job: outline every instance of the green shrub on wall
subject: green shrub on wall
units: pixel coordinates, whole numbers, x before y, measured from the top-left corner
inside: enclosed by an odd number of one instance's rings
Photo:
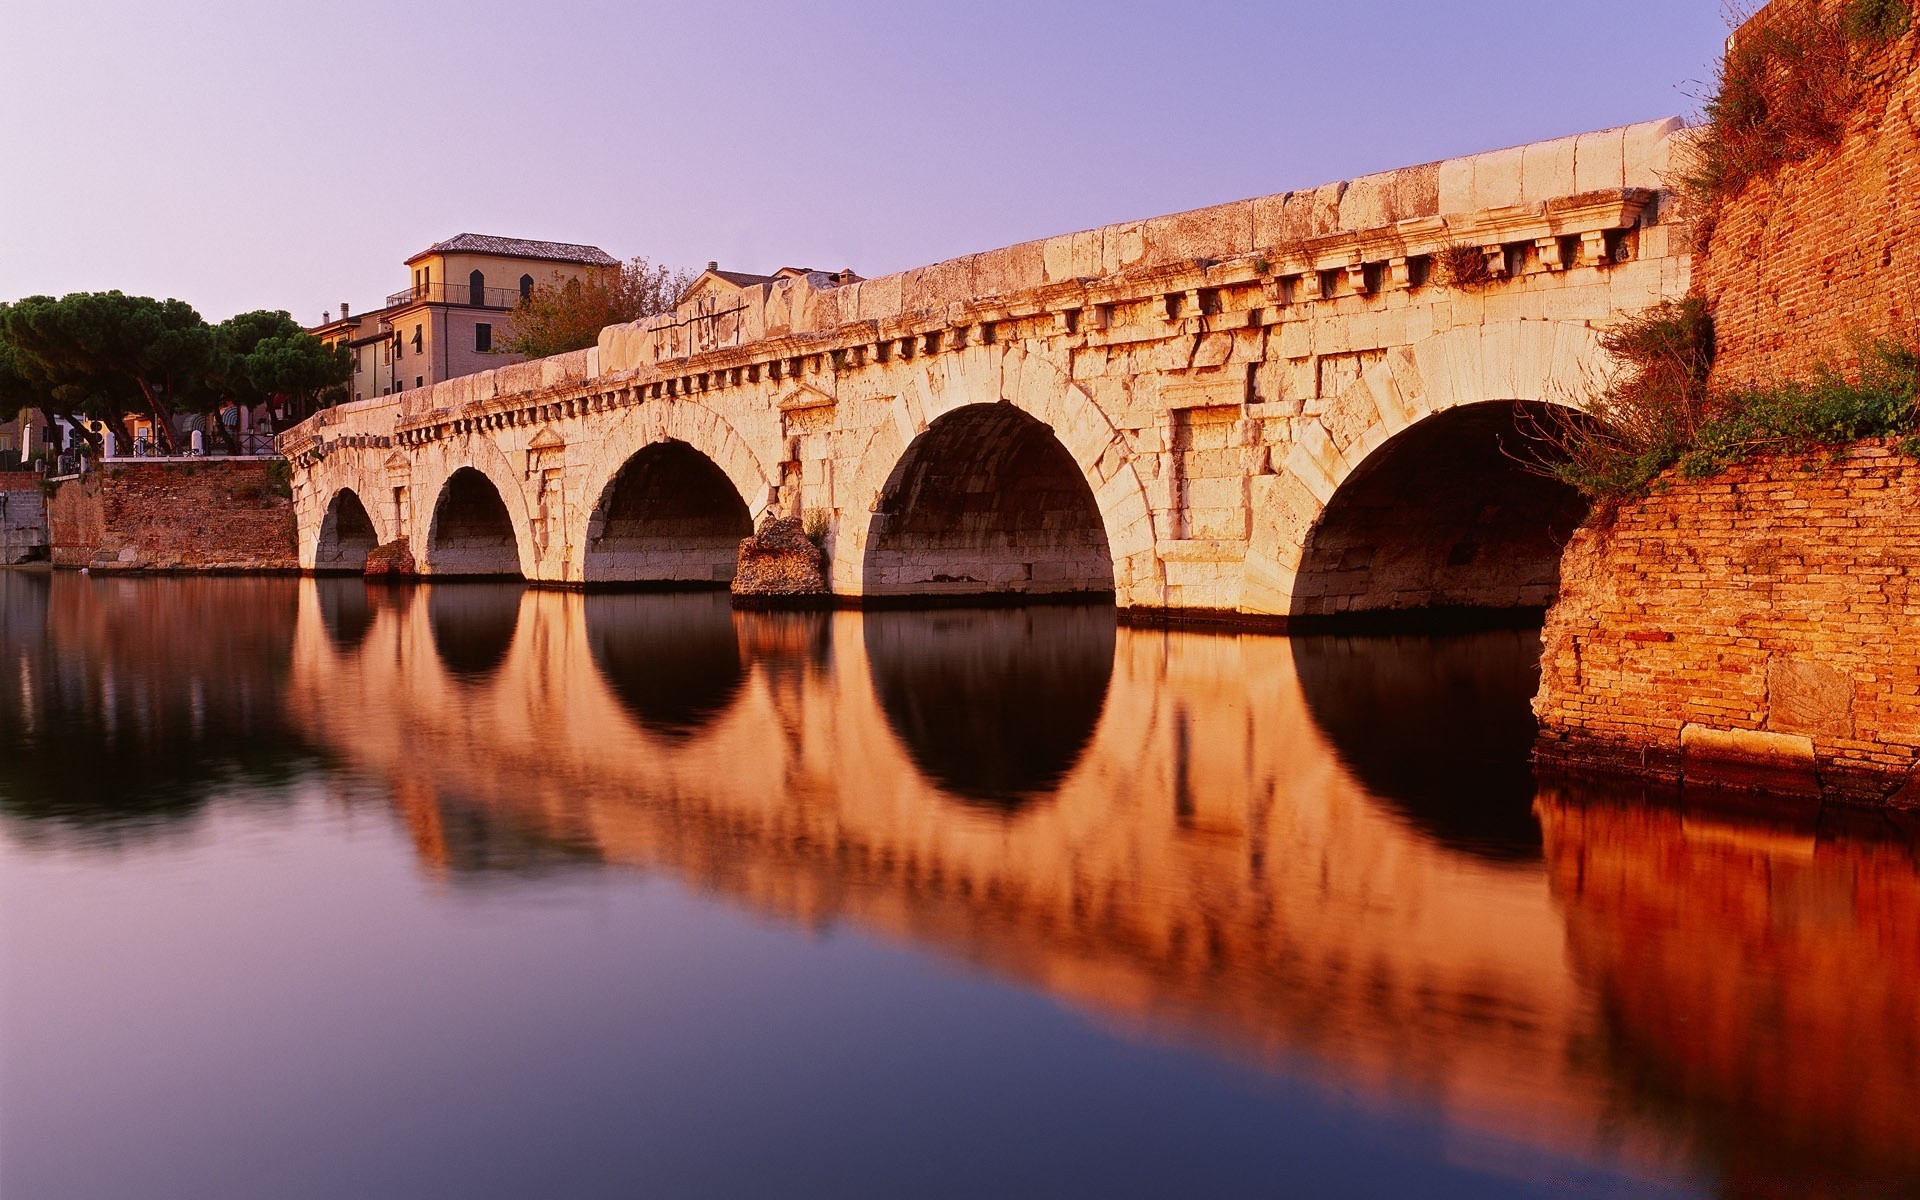
[[[1903,451],[1920,457],[1920,348],[1888,339],[1856,347],[1853,372],[1826,365],[1809,378],[1718,393],[1708,385],[1715,347],[1712,319],[1701,299],[1661,305],[1605,334],[1604,345],[1622,366],[1617,376],[1586,399],[1577,412],[1562,410],[1526,417],[1534,442],[1531,465],[1603,504],[1642,497],[1662,472],[1677,465],[1689,478],[1705,477],[1752,457],[1842,445],[1865,438],[1898,437]]]

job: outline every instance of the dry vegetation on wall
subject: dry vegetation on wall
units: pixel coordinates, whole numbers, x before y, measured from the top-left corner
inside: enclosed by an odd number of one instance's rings
[[[1487,260],[1486,250],[1474,244],[1456,243],[1445,247],[1434,256],[1433,267],[1435,280],[1442,286],[1469,291],[1488,285],[1493,281],[1493,274]]]
[[[1807,378],[1760,386],[1716,391],[1709,382],[1714,353],[1713,322],[1702,299],[1664,304],[1609,331],[1603,343],[1622,365],[1618,376],[1594,392],[1579,408],[1524,418],[1533,436],[1532,463],[1539,470],[1573,486],[1603,506],[1643,496],[1662,472],[1677,465],[1688,478],[1703,478],[1754,456],[1835,447],[1868,437],[1896,437],[1903,452],[1920,456],[1920,348],[1886,339],[1855,347],[1853,372],[1824,365]]]
[[[1705,102],[1705,118],[1676,182],[1694,207],[1696,226],[1703,238],[1710,233],[1718,210],[1753,181],[1767,176],[1784,164],[1802,160],[1836,144],[1859,98],[1867,54],[1906,33],[1913,19],[1908,0],[1777,0],[1759,13],[1729,12],[1739,26],[1720,63],[1712,93]]]

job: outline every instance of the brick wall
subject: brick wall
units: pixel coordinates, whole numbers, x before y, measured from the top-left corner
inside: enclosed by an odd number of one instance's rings
[[[1792,456],[1748,464],[1704,481],[1668,479],[1669,488],[1577,533],[1563,558],[1561,598],[1548,616],[1543,645],[1540,758],[1551,765],[1631,771],[1690,784],[1722,784],[1866,803],[1882,802],[1904,785],[1920,756],[1920,526],[1920,464],[1875,441],[1842,452]]]
[[[1850,359],[1850,342],[1862,336],[1920,338],[1920,21],[1905,37],[1865,59],[1866,78],[1856,111],[1836,149],[1781,168],[1770,177],[1754,181],[1722,211],[1696,269],[1695,282],[1713,307],[1719,344],[1715,379],[1725,386],[1803,374],[1824,359]]]
[[[61,483],[47,509],[55,566],[107,570],[296,570],[297,564],[292,502],[276,490],[275,462],[265,460],[114,462],[98,467],[82,479]]]

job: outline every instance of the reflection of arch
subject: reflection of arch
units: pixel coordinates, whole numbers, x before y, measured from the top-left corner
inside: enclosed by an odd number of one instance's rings
[[[1249,613],[1291,615],[1307,541],[1324,508],[1347,481],[1385,442],[1427,417],[1472,404],[1570,404],[1607,373],[1611,363],[1594,331],[1580,322],[1512,321],[1456,328],[1389,352],[1340,395],[1327,399],[1319,416],[1295,426],[1291,449],[1274,460],[1275,473],[1252,480],[1255,524],[1244,569],[1241,609]]]
[[[363,572],[367,555],[378,543],[378,536],[371,517],[359,496],[350,488],[343,487],[335,495],[325,511],[318,538],[313,569],[317,572]]]
[[[642,581],[723,584],[733,578],[740,540],[754,532],[748,507],[724,471],[709,458],[678,439],[652,443],[633,454],[603,491],[590,516],[584,561],[585,582]]]
[[[1531,861],[1540,855],[1540,833],[1530,807],[1534,791],[1529,755],[1536,729],[1530,702],[1538,686],[1540,639],[1534,630],[1498,630],[1446,637],[1294,637],[1290,646],[1307,708],[1353,776],[1372,794],[1448,846],[1500,861]]]
[[[504,662],[514,640],[524,588],[514,583],[463,582],[429,586],[427,597],[429,622],[434,648],[447,672],[462,683],[479,682],[491,676]]]
[[[728,597],[716,592],[667,595],[593,594],[584,599],[586,632],[592,658],[609,687],[643,729],[680,739],[696,734],[732,705],[746,674]]]
[[[485,475],[473,467],[463,467],[450,474],[436,500],[427,540],[425,571],[432,575],[506,578],[521,576],[521,559],[512,519],[498,487]]]
[[[1092,493],[1104,530],[1117,594],[1128,604],[1162,604],[1165,593],[1149,504],[1126,439],[1060,361],[1019,348],[984,344],[930,360],[892,403],[892,421],[881,421],[856,456],[861,465],[844,490],[835,483],[836,505],[844,520],[829,542],[831,582],[836,594],[858,594],[863,588],[873,524],[863,515],[875,510],[910,444],[943,416],[961,408],[999,400],[1041,422],[1066,451]]]
[[[1023,593],[1112,593],[1114,569],[1103,520],[1092,492],[1068,451],[1044,423],[1007,404],[974,404],[940,415],[901,454],[873,513],[863,566],[862,593],[865,597]]]
[[[1301,551],[1290,615],[1298,620],[1357,620],[1366,615],[1508,612],[1536,621],[1557,594],[1561,548],[1588,508],[1576,490],[1523,464],[1514,456],[1526,453],[1519,406],[1492,402],[1467,405],[1426,417],[1385,441],[1349,474],[1311,526]]]
[[[1043,606],[1025,609],[868,613],[863,619],[864,638],[875,692],[891,727],[919,769],[941,788],[969,801],[1012,808],[1053,791],[1078,762],[1091,739],[1103,710],[1113,669],[1117,613],[1109,606]]]
[[[343,654],[352,654],[364,642],[373,624],[374,613],[365,580],[349,578],[323,578],[315,581],[320,617],[328,639],[337,651]]]

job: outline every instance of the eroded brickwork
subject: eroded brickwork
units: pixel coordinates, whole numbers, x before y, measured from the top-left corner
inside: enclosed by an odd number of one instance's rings
[[[298,569],[293,508],[272,460],[252,459],[185,462],[109,461],[82,478],[61,483],[47,509],[55,566],[112,570],[209,570],[290,571]]]
[[[1804,374],[1824,361],[1847,362],[1858,338],[1920,336],[1920,108],[1920,28],[1919,23],[1906,36],[1866,59],[1867,80],[1842,140],[1833,151],[1783,167],[1751,185],[1721,212],[1695,277],[1714,309],[1719,347],[1715,373],[1721,385],[1739,385]]]
[[[1546,624],[1538,713],[1542,723],[1541,757],[1554,764],[1638,771],[1675,781],[1741,785],[1877,803],[1903,786],[1920,755],[1920,586],[1919,463],[1876,441],[1847,450],[1776,458],[1695,482],[1669,477],[1668,488],[1575,535],[1563,559],[1561,596]]]

